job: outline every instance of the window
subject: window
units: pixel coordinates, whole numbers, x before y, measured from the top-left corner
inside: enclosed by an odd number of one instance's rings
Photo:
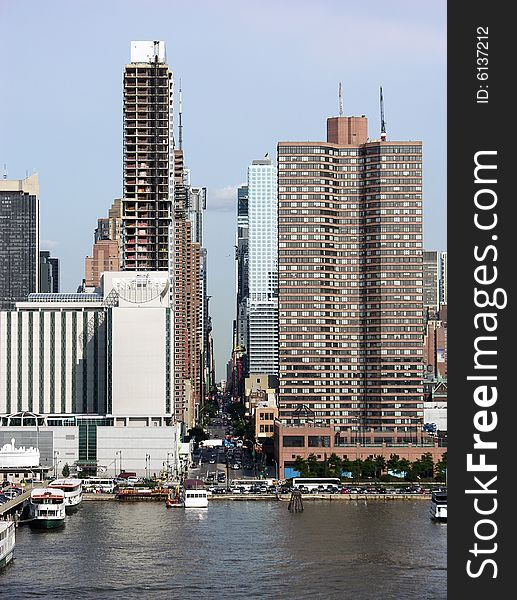
[[[330,436],[308,436],[308,446],[311,447],[330,447]]]
[[[286,447],[304,447],[304,436],[283,436],[283,446]]]

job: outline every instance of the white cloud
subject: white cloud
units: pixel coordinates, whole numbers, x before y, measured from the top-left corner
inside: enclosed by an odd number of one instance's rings
[[[40,249],[42,250],[51,251],[55,249],[56,249],[59,244],[59,242],[54,240],[41,240],[40,243]]]
[[[207,210],[212,210],[222,212],[232,212],[236,210],[237,200],[237,189],[245,183],[234,185],[229,185],[222,188],[210,189],[207,190]]]

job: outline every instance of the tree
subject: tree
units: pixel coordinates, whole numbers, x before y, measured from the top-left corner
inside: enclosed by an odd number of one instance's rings
[[[376,471],[376,465],[374,460],[372,456],[370,456],[365,460],[363,462],[362,469],[362,473],[363,477],[365,477],[370,478],[375,477]]]
[[[299,456],[297,456],[295,460],[294,467],[294,469],[300,473],[300,476],[304,477],[308,475],[308,469],[307,460]]]
[[[352,472],[352,464],[350,460],[349,460],[347,456],[344,456],[342,460],[342,473],[345,472]]]
[[[308,475],[311,476],[318,476],[320,473],[320,466],[321,466],[315,454],[311,453],[308,457],[307,461],[308,471]]]
[[[390,459],[386,462],[386,466],[388,470],[394,472],[394,473],[398,473],[402,470],[400,467],[400,459],[399,455],[395,454],[391,454]]]
[[[65,463],[65,464],[62,470],[62,476],[65,478],[69,477],[70,473],[70,469],[68,463]]]
[[[383,455],[377,455],[374,457],[374,461],[376,469],[376,477],[379,478],[386,467],[386,461]]]
[[[326,469],[327,473],[325,473],[325,476],[337,477],[341,478],[343,467],[343,461],[333,452],[327,460]]]
[[[411,462],[407,459],[403,459],[405,458],[399,460],[398,467],[398,472],[401,473],[409,474],[411,470]]]
[[[447,461],[447,452],[445,452],[435,466],[435,472],[436,478],[440,481],[446,481]]]
[[[209,438],[209,435],[205,432],[203,428],[199,426],[195,426],[195,427],[188,430],[188,433],[191,438],[193,437],[195,442],[196,446],[200,443],[198,442],[205,440]]]
[[[434,472],[434,463],[432,454],[429,452],[423,454],[420,460],[418,461],[420,465],[420,473],[422,477],[427,478],[433,478]]]
[[[353,479],[358,479],[361,477],[363,465],[363,461],[362,460],[358,458],[350,463],[350,470],[352,473]]]

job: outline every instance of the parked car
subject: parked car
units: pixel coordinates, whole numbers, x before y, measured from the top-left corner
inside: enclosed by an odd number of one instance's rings
[[[10,500],[17,497],[19,494],[20,493],[11,489],[10,489],[3,491],[3,495],[5,496]]]

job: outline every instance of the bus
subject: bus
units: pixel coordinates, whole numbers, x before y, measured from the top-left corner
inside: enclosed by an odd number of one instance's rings
[[[93,492],[114,493],[115,488],[115,484],[113,479],[101,478],[97,477],[88,478],[82,479],[82,488],[84,492]]]
[[[323,478],[301,477],[296,477],[292,479],[292,485],[294,489],[299,489],[303,487],[310,491],[314,489],[322,489],[326,490],[331,489],[338,490],[341,486],[341,480],[338,478],[329,478],[331,477]]]
[[[259,487],[264,485],[269,487],[273,485],[276,480],[268,479],[234,479],[230,482],[232,487],[240,488],[244,488],[245,491],[249,492],[255,486]]]

